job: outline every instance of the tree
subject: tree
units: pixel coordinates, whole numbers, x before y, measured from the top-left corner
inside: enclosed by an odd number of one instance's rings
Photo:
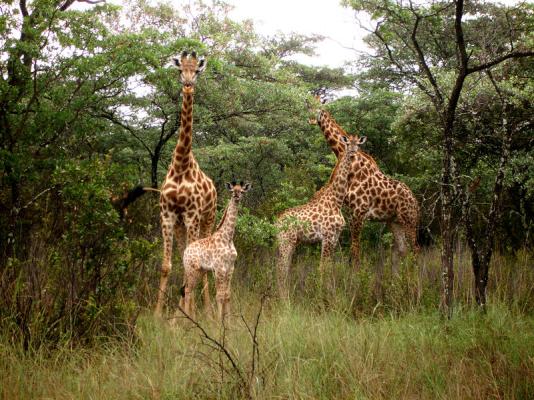
[[[524,5],[511,9],[471,1],[466,8],[463,0],[448,2],[432,2],[429,6],[407,2],[350,0],[344,2],[356,10],[368,12],[377,23],[370,33],[369,43],[377,52],[374,59],[368,57],[369,67],[385,72],[391,83],[410,89],[416,88],[425,94],[432,104],[439,119],[442,155],[440,200],[441,204],[442,266],[443,284],[442,310],[448,318],[452,315],[452,294],[454,277],[453,262],[454,252],[455,202],[458,197],[458,187],[456,183],[457,170],[455,152],[458,140],[457,123],[457,108],[467,77],[485,71],[508,60],[533,56],[534,52],[527,45],[529,38],[529,25],[532,20],[532,8]],[[471,16],[467,21],[463,20],[466,15]],[[501,40],[493,40],[497,36]]]

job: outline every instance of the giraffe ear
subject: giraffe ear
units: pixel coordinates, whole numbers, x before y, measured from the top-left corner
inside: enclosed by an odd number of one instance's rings
[[[197,73],[200,73],[204,71],[206,67],[207,62],[206,61],[204,58],[201,58],[198,64]]]
[[[363,144],[367,141],[367,137],[366,136],[362,136],[359,138],[358,145],[362,145]]]
[[[347,136],[343,135],[342,134],[341,139],[345,144],[349,143],[349,140]]]
[[[247,182],[247,184],[246,182],[242,188],[243,192],[246,192],[250,190],[251,188],[252,190],[252,184],[251,184]]]
[[[231,191],[233,189],[233,185],[229,182],[228,181],[225,185],[227,189]]]
[[[173,58],[173,60],[175,64],[176,67],[180,70],[181,70],[181,63],[180,59],[176,58]]]

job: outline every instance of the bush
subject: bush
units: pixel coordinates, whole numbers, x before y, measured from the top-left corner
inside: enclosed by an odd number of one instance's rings
[[[128,237],[111,202],[112,190],[121,175],[119,170],[109,162],[96,159],[92,160],[69,162],[57,167],[52,177],[53,189],[38,205],[43,216],[41,223],[32,230],[25,247],[29,251],[10,259],[2,275],[2,294],[0,312],[5,329],[14,340],[21,340],[24,348],[37,347],[44,343],[57,343],[64,340],[85,342],[104,335],[113,335],[127,328],[136,316],[139,308],[138,301],[134,301],[140,282],[145,274],[145,267],[154,255],[154,245],[142,237],[133,239]]]

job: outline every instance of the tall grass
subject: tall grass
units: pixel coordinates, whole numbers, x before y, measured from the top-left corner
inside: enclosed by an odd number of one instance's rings
[[[90,348],[64,346],[51,351],[44,347],[28,352],[9,337],[0,337],[0,393],[3,399],[130,399],[233,398],[366,399],[418,398],[485,399],[529,399],[534,395],[534,318],[532,314],[534,273],[529,252],[520,253],[516,259],[496,257],[492,267],[489,305],[486,314],[479,313],[473,301],[470,272],[460,258],[457,267],[456,312],[452,321],[443,320],[437,311],[439,291],[439,258],[437,252],[427,252],[414,259],[406,260],[398,276],[392,274],[386,256],[381,264],[367,260],[359,273],[351,272],[342,258],[333,268],[334,283],[327,289],[320,286],[315,272],[317,258],[309,254],[301,254],[293,270],[293,290],[290,302],[280,302],[274,297],[267,300],[258,325],[257,346],[253,345],[251,330],[258,315],[261,295],[270,289],[272,267],[259,262],[239,264],[232,297],[232,314],[224,329],[208,315],[199,315],[200,323],[210,337],[222,342],[249,386],[244,387],[226,356],[212,346],[202,333],[184,318],[178,318],[175,324],[154,319],[148,311],[139,318],[134,335],[119,340],[95,342]],[[252,358],[256,349],[255,366],[252,375]]]

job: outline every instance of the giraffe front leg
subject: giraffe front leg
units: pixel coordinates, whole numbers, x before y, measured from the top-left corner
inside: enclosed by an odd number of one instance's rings
[[[231,289],[231,280],[233,272],[233,266],[231,266],[227,271],[223,268],[218,268],[215,270],[216,284],[216,297],[218,309],[218,313],[219,321],[224,322],[224,320],[229,313],[229,308]]]
[[[357,214],[352,216],[350,223],[351,241],[351,259],[352,265],[355,270],[358,270],[360,266],[360,235],[363,223],[363,215]]]
[[[326,281],[326,288],[332,293],[334,289],[335,278],[333,274],[333,257],[337,243],[338,238],[339,234],[334,237],[330,237],[322,240],[321,256],[319,268],[320,282],[322,288]]]
[[[194,319],[195,318],[196,308],[194,290],[197,285],[199,280],[202,273],[198,267],[199,266],[194,265],[187,268],[185,272],[184,285],[184,292],[183,311],[190,317]]]
[[[276,269],[277,273],[277,280],[279,296],[282,299],[289,299],[289,287],[288,276],[293,254],[295,250],[296,245],[296,241],[286,236],[282,236],[278,238],[279,245],[278,252]]]
[[[188,218],[185,221],[187,232],[187,246],[200,238],[201,230],[201,221],[200,216],[196,215]],[[202,279],[203,279],[202,294],[204,302],[204,306],[206,310],[211,310],[211,302],[209,292],[209,282],[207,273],[204,273]]]
[[[172,214],[165,213],[167,216],[162,215],[161,219],[163,242],[163,260],[159,288],[155,310],[155,315],[159,317],[162,313],[163,307],[165,302],[166,290],[169,276],[172,269],[172,257],[173,235],[173,230],[175,222],[175,216]]]
[[[331,271],[333,262],[333,256],[337,242],[337,237],[335,238],[328,238],[323,240],[322,243],[321,254],[320,265],[319,267],[321,275],[328,271]]]
[[[394,273],[398,275],[399,268],[400,258],[405,256],[407,252],[405,237],[405,230],[401,224],[393,222],[388,225],[392,232],[394,239],[394,243],[392,255],[392,268]]]

